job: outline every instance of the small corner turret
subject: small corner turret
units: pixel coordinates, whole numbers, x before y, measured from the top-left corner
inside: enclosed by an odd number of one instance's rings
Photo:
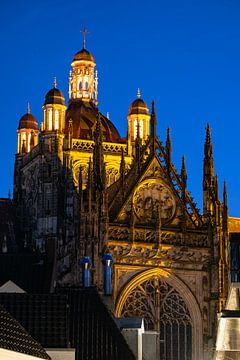
[[[33,147],[37,145],[38,143],[38,123],[35,117],[31,114],[30,109],[30,104],[28,103],[27,109],[27,113],[21,117],[17,131],[18,136],[17,149],[17,155],[23,155],[31,151]]]
[[[62,92],[58,89],[57,88],[56,78],[54,78],[53,88],[48,91],[45,97],[45,99],[44,104],[42,108],[44,113],[44,119],[43,126],[41,130],[47,132],[58,131],[63,132],[65,125],[65,111],[66,109],[64,96]]]
[[[147,140],[147,139],[150,134],[150,119],[149,110],[147,105],[141,97],[140,89],[138,89],[137,98],[130,105],[127,118],[128,120],[128,134],[129,142],[133,145],[135,141],[139,131],[139,136],[140,138],[143,142]]]

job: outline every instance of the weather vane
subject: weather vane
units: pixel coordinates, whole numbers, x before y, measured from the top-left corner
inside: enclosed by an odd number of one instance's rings
[[[85,28],[84,28],[81,30],[79,31],[82,32],[83,36],[83,48],[86,49],[86,38],[87,34],[89,34],[88,30]]]

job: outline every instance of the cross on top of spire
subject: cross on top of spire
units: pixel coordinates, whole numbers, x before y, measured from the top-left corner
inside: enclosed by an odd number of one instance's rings
[[[80,31],[83,35],[83,48],[86,49],[86,38],[87,34],[89,34],[88,30],[85,28],[81,29]]]

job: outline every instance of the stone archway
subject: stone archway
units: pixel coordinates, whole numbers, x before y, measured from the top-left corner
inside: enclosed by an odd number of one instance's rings
[[[144,317],[146,330],[160,330],[160,337],[163,341],[161,344],[161,359],[165,360],[198,360],[203,358],[202,343],[202,319],[200,310],[196,300],[190,289],[177,277],[168,271],[160,269],[151,269],[141,273],[131,280],[125,287],[120,294],[116,306],[116,316],[137,316]]]

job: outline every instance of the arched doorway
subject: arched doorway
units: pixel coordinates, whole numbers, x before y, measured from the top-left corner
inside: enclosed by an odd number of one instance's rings
[[[160,360],[197,360],[201,358],[202,352],[202,323],[200,311],[193,295],[183,282],[171,274],[163,270],[158,269],[154,269],[143,272],[131,281],[129,283],[122,292],[117,303],[116,312],[117,316],[136,316],[144,318],[146,330],[155,330],[160,331]]]

